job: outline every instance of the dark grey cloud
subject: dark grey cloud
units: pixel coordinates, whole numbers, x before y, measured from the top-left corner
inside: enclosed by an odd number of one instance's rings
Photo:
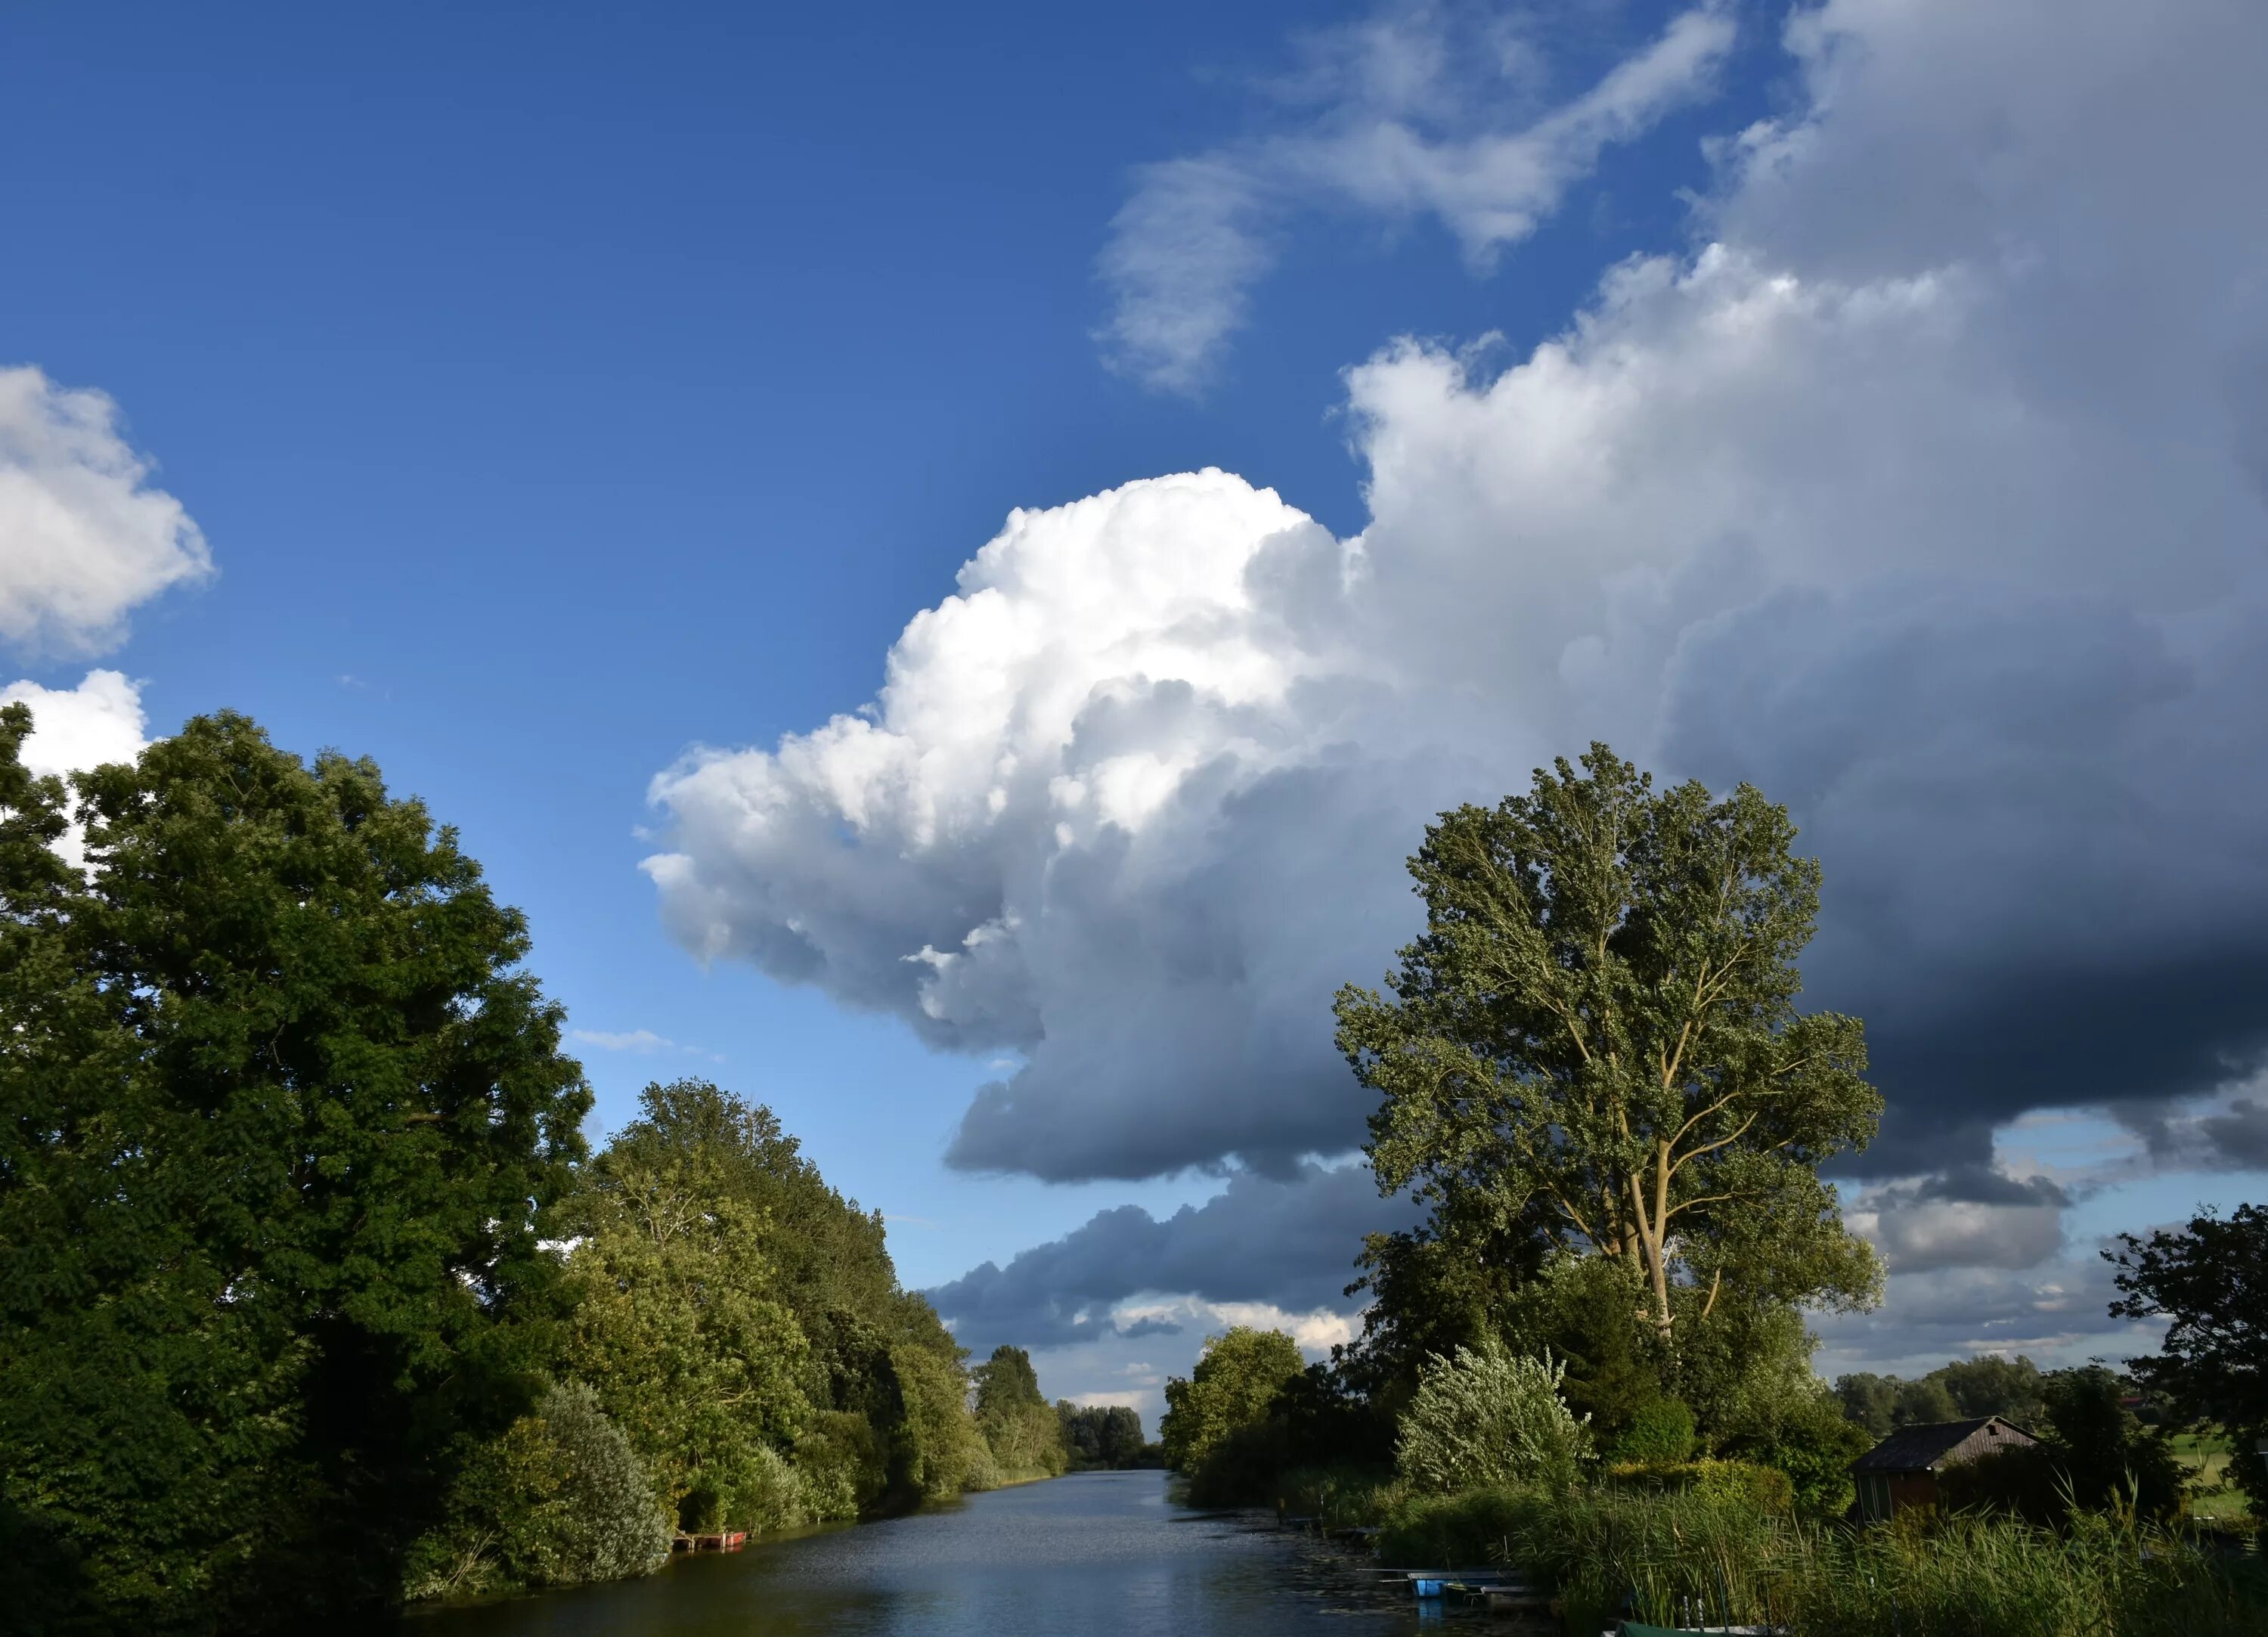
[[[1829,914],[1806,970],[1813,1000],[1867,1016],[1877,1074],[1894,1106],[1872,1164],[1889,1172],[1987,1160],[1992,1127],[2030,1107],[2170,1100],[2209,1092],[2268,1052],[2268,852],[2255,817],[2268,801],[2268,716],[2252,707],[2268,691],[2268,623],[2203,639],[2099,598],[2017,595],[1985,585],[1784,593],[1688,632],[1674,668],[1668,742],[1675,760],[1720,785],[1745,778],[1790,803],[1826,871]]]
[[[1961,1166],[1947,1172],[1880,1185],[1856,1195],[1845,1211],[1846,1220],[1880,1249],[1894,1275],[1950,1268],[2032,1269],[2060,1253],[2064,1245],[2063,1213],[2071,1198],[2061,1186],[2048,1177],[2018,1179],[1984,1166]]]
[[[1951,1359],[1987,1352],[2029,1355],[2046,1368],[2078,1365],[2097,1357],[2117,1360],[2156,1350],[2163,1325],[2114,1320],[2107,1310],[2117,1294],[2109,1266],[2088,1247],[2075,1247],[2072,1255],[2028,1269],[1951,1268],[1893,1277],[1885,1309],[1896,1314],[1895,1324],[1867,1316],[1820,1316],[1813,1324],[1822,1342],[1815,1367],[1830,1375],[1859,1368],[1919,1375]]]
[[[1101,1212],[1065,1237],[1020,1252],[1004,1268],[988,1261],[958,1279],[924,1293],[965,1344],[982,1351],[1002,1342],[1038,1348],[1057,1347],[1113,1335],[1123,1338],[1180,1333],[1182,1324],[1157,1316],[1138,1316],[1122,1325],[1112,1318],[1115,1305],[1152,1292],[1192,1296],[1213,1304],[1262,1303],[1295,1312],[1351,1308],[1343,1291],[1356,1272],[1352,1263],[1365,1232],[1405,1226],[1413,1216],[1405,1202],[1381,1200],[1367,1167],[1307,1165],[1287,1181],[1245,1172],[1232,1177],[1224,1193],[1161,1220],[1132,1205]]]
[[[2169,1105],[2132,1099],[2112,1104],[2110,1111],[2122,1125],[2143,1139],[2152,1160],[2163,1166],[2205,1170],[2268,1170],[2268,1097],[2241,1094],[2186,1105]]]

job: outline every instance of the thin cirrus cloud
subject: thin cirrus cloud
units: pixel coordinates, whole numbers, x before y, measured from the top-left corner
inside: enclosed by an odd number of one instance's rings
[[[569,1037],[578,1043],[601,1051],[636,1055],[686,1054],[721,1062],[723,1058],[703,1048],[680,1043],[643,1028],[627,1031],[602,1031],[578,1028],[568,1030]]]
[[[1503,248],[1528,238],[1610,146],[1640,137],[1666,114],[1705,95],[1736,34],[1729,9],[1712,3],[1677,15],[1659,37],[1572,100],[1540,109],[1525,92],[1539,57],[1501,18],[1405,8],[1315,40],[1307,71],[1296,77],[1297,118],[1264,136],[1142,166],[1097,262],[1112,308],[1097,336],[1110,366],[1158,390],[1195,395],[1211,380],[1234,333],[1248,321],[1252,291],[1277,261],[1277,242],[1292,218],[1307,211],[1355,212],[1393,222],[1432,216],[1453,233],[1475,271],[1488,271]]]
[[[151,464],[124,439],[117,404],[100,391],[61,387],[36,367],[0,368],[0,640],[27,654],[88,655],[106,652],[124,640],[129,612],[170,588],[207,580],[215,572],[208,544],[178,498],[151,483]]]

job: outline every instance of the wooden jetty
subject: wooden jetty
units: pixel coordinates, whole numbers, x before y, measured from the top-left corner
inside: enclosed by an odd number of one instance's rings
[[[678,1532],[674,1537],[672,1546],[673,1552],[737,1551],[746,1541],[746,1531],[727,1530],[696,1533]]]

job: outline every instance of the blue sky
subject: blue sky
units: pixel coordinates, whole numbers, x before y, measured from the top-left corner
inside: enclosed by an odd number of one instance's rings
[[[2257,1002],[2191,1003],[2198,951],[2258,970],[2251,781],[2208,773],[2262,748],[2244,710],[2261,533],[2246,393],[2210,372],[2264,333],[2239,277],[2259,242],[2203,218],[2250,130],[2211,65],[2249,39],[2243,8],[2178,7],[2138,43],[2110,11],[2012,6],[2002,37],[1970,39],[1958,6],[1777,6],[931,8],[166,6],[21,4],[0,26],[0,364],[101,393],[209,544],[215,576],[135,601],[127,638],[104,652],[52,624],[18,636],[9,674],[60,690],[100,663],[137,679],[151,734],[222,705],[251,712],[288,748],[366,753],[450,822],[534,925],[536,969],[581,1030],[675,1045],[583,1048],[606,1130],[650,1077],[700,1072],[773,1104],[840,1187],[889,1213],[904,1277],[930,1287],[1069,1235],[1104,1209],[1259,1197],[1359,1141],[1307,970],[1229,906],[1253,852],[1162,889],[1116,882],[1111,911],[1033,898],[1015,925],[1058,927],[1061,967],[968,1003],[883,981],[917,968],[930,921],[843,903],[814,855],[683,841],[733,811],[715,788],[649,804],[648,783],[695,747],[769,748],[877,698],[893,645],[1017,507],[1054,508],[1153,476],[1218,466],[1307,513],[1318,563],[1359,539],[1388,623],[1239,638],[1320,693],[1391,669],[1380,699],[1207,745],[1259,771],[1191,831],[1359,872],[1344,912],[1300,934],[1343,978],[1372,977],[1407,925],[1395,862],[1432,807],[1508,788],[1534,761],[1604,732],[1671,771],[1785,791],[1827,859],[1830,913],[1815,970],[1822,994],[1881,1023],[1896,1122],[1874,1171],[1913,1280],[2039,1280],[2132,1211],[2153,1221],[2258,1186]],[[1323,1314],[1348,1253],[1288,1206],[1280,1287],[1028,1290],[1027,1310],[1122,1331],[1153,1308],[1185,1328],[1043,1354],[1050,1390],[1138,1397],[1239,1302]],[[2183,1070],[2089,1079],[2067,1023],[2113,994],[2171,1024]],[[922,850],[909,901],[999,857],[1006,926],[1039,857],[1102,859],[1043,825]],[[1175,960],[1273,973],[1231,1021],[1175,1012]],[[2125,962],[2073,962],[2064,905],[2147,899]],[[1701,704],[1760,687],[1736,661],[1768,652],[1816,683],[1772,693],[1749,734]],[[2021,934],[1935,937],[1922,911],[2007,892]],[[1213,1086],[1157,1042],[1218,1029],[1246,1073]],[[2079,1109],[2088,1160],[2036,1159],[2027,1110]],[[766,941],[790,922],[843,927],[812,982]],[[1087,1120],[1159,1137],[1123,1165],[1061,1132]],[[1106,979],[1160,997],[1146,1036],[1112,1035]],[[1166,918],[1210,904],[1122,974],[1097,954]],[[1124,339],[1160,311],[1211,339],[1167,356]],[[2105,159],[2057,148],[2081,114],[2134,136]],[[692,883],[662,907],[641,859],[676,851]],[[2185,497],[2179,544],[2118,532]],[[2121,804],[2135,848],[2064,816]],[[2164,248],[2141,272],[2092,248],[2126,236]],[[1791,637],[1785,609],[1809,596],[1837,635]],[[849,858],[903,859],[840,811]],[[1291,770],[1317,790],[1248,832]],[[1892,1332],[1835,1331],[1830,1348],[1881,1359]],[[1001,1080],[1014,1086],[985,1136],[963,1111]],[[1166,532],[1249,505],[1207,490]],[[1818,758],[1852,741],[1890,747],[1871,769]],[[2002,1027],[1962,1009],[2006,977]],[[1757,333],[1780,349],[1733,369],[1723,350]],[[1941,405],[2004,407],[1963,434]],[[1157,750],[1188,803],[1197,761]],[[1067,525],[1059,554],[1118,551]],[[740,774],[817,800],[765,761]],[[2058,1238],[2020,1266],[2010,1234]],[[1971,1312],[1927,1343],[1981,1337]]]
[[[139,678],[155,726],[221,705],[250,712],[285,746],[366,753],[462,831],[503,893],[533,917],[540,974],[583,1029],[678,1040],[718,1055],[586,1051],[600,1131],[619,1123],[649,1075],[705,1072],[774,1103],[841,1186],[909,1222],[897,1246],[909,1281],[927,1284],[1086,1219],[1091,1191],[955,1178],[936,1162],[982,1064],[931,1054],[898,1028],[729,967],[704,972],[663,937],[638,861],[646,780],[691,742],[761,742],[870,697],[887,645],[1016,505],[1049,505],[1147,474],[1219,464],[1282,489],[1343,529],[1359,522],[1359,472],[1332,418],[1339,370],[1399,328],[1464,336],[1506,324],[1506,284],[1535,292],[1526,330],[1556,326],[1602,264],[1656,233],[1702,166],[1690,129],[1636,157],[1626,203],[1553,232],[1504,281],[1474,281],[1428,227],[1314,241],[1283,269],[1240,362],[1205,402],[1151,393],[1101,368],[1090,334],[1105,314],[1094,261],[1132,166],[1242,128],[1294,32],[1365,15],[1356,8],[1158,6],[1117,15],[1043,7],[841,7],[799,17],[743,8],[397,7],[377,12],[32,5],[11,13],[0,60],[0,146],[41,159],[0,177],[17,252],[0,262],[0,357],[109,394],[212,543],[217,579],[142,612],[117,663]],[[24,674],[64,686],[85,665],[34,653]],[[1177,1200],[1211,1189],[1171,1184],[1107,1195]]]

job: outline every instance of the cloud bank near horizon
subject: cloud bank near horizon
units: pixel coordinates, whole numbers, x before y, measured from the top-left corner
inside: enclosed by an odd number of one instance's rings
[[[669,927],[686,946],[897,1017],[941,1049],[1014,1052],[1021,1065],[963,1111],[951,1162],[1064,1180],[1225,1168],[1315,1186],[1306,1162],[1359,1143],[1366,1100],[1329,1051],[1329,994],[1343,980],[1373,981],[1416,922],[1399,866],[1433,811],[1524,785],[1528,768],[1601,737],[1665,776],[1752,781],[1791,807],[1826,872],[1826,917],[1806,968],[1810,999],[1867,1016],[1891,1115],[1864,1171],[1893,1261],[1945,1292],[2025,1276],[2012,1261],[2061,1242],[2053,1197],[1985,1198],[1997,1131],[2032,1109],[2102,1108],[2204,1166],[2258,1166],[2268,964],[2268,226],[2238,210],[2268,119],[2246,76],[2268,43],[2258,7],[1837,1],[1793,17],[1783,41],[1800,94],[1786,117],[1724,136],[1691,247],[1621,263],[1562,334],[1520,359],[1403,340],[1348,372],[1348,407],[1371,516],[1341,542],[1282,498],[1219,471],[1146,480],[1046,512],[1020,512],[963,571],[959,593],[908,625],[873,705],[766,748],[698,749],[652,785],[672,839],[649,863]]]

